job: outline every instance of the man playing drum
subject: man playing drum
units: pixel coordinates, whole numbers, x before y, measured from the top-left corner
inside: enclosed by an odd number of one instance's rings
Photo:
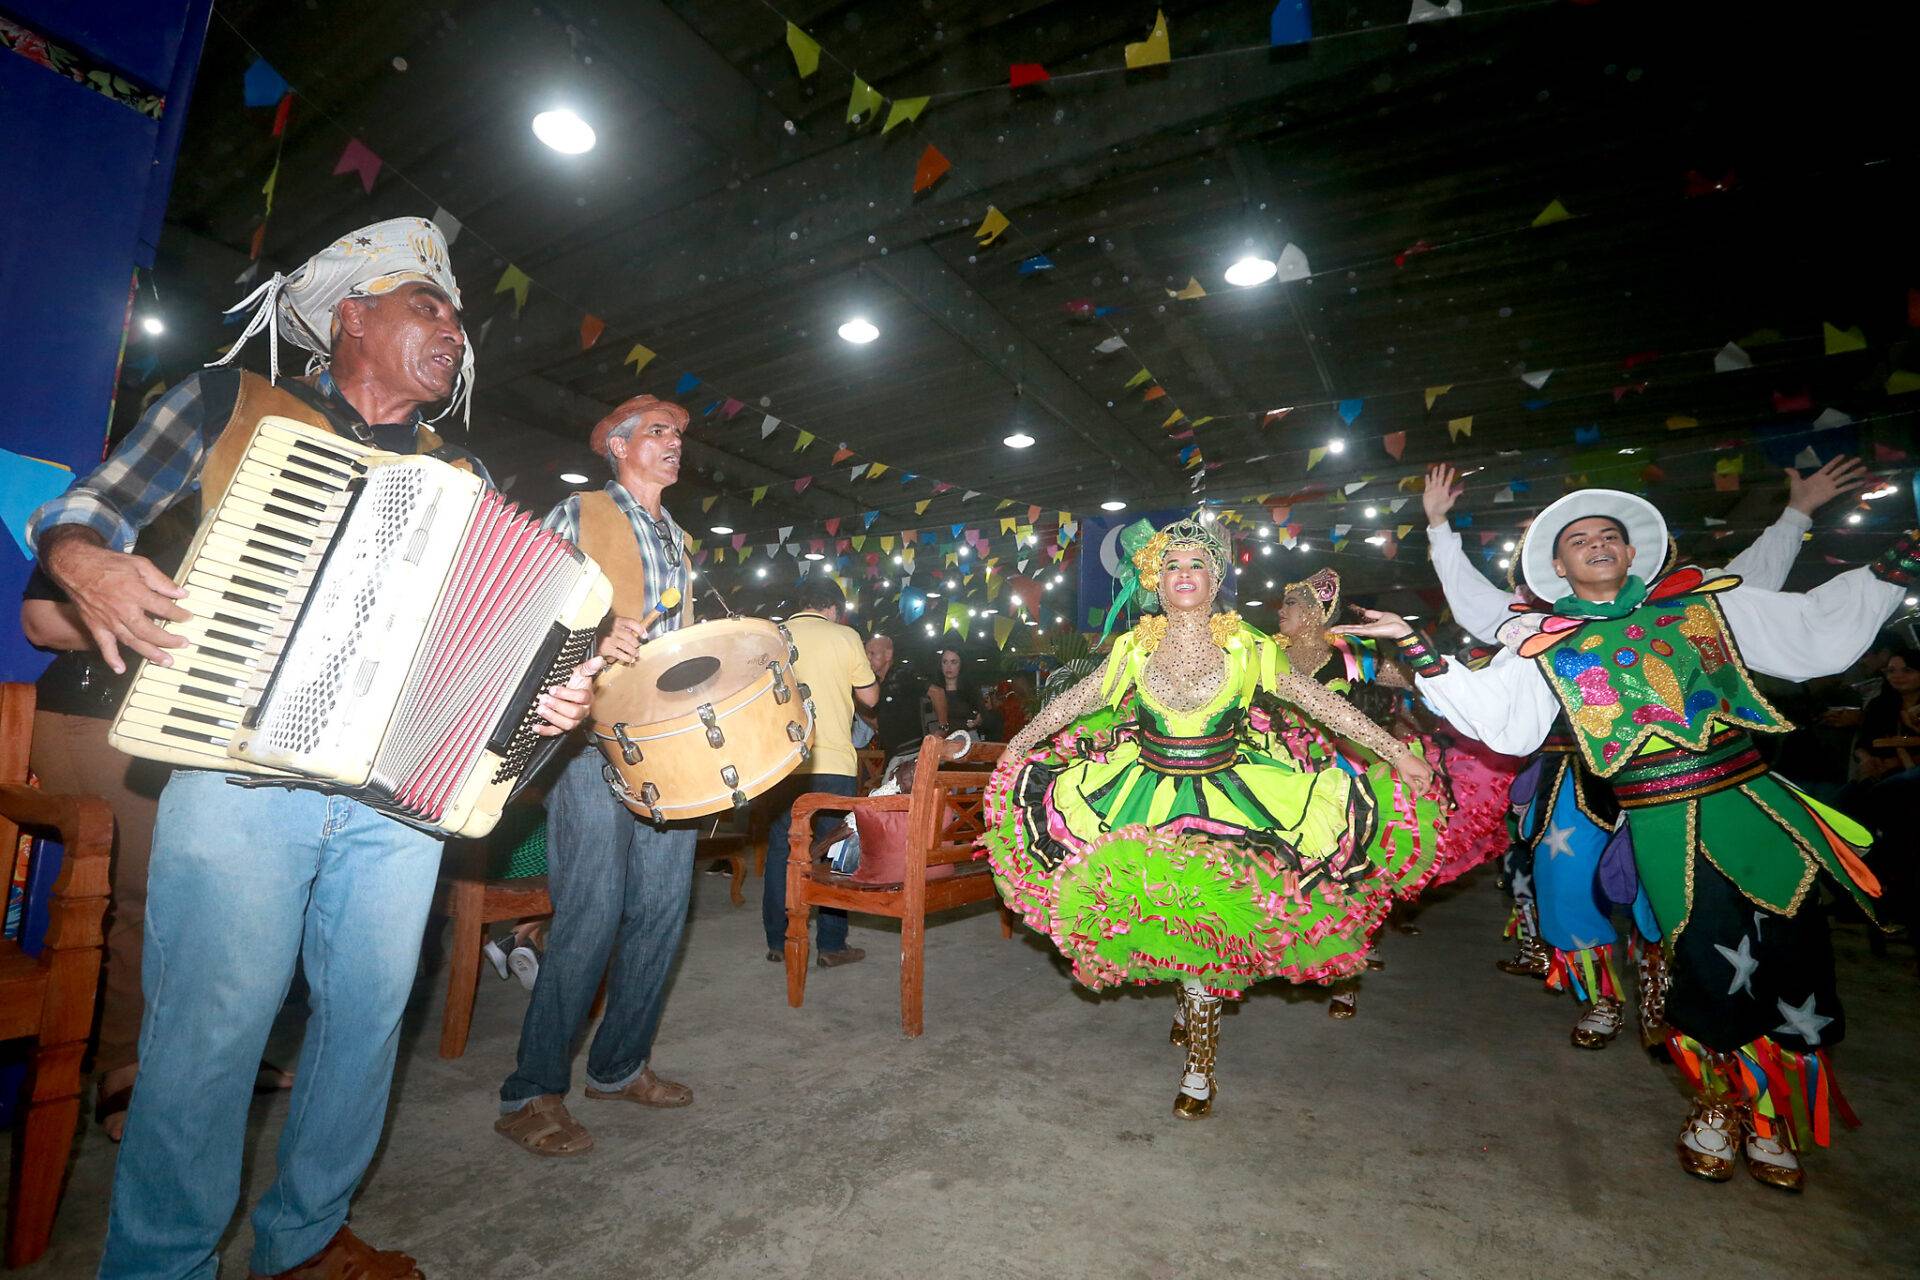
[[[657,1077],[649,1063],[668,976],[687,918],[696,831],[691,824],[656,825],[632,814],[614,797],[603,775],[603,756],[589,744],[573,747],[548,795],[549,884],[555,914],[524,1023],[515,1070],[502,1085],[498,1131],[538,1156],[574,1156],[590,1150],[593,1140],[566,1108],[573,1044],[606,974],[609,1004],[589,1051],[585,1093],[590,1099],[627,1101],[650,1107],[682,1107],[694,1101],[690,1088]],[[691,596],[683,532],[662,506],[663,491],[678,479],[688,412],[678,405],[641,394],[621,404],[593,428],[591,447],[609,460],[615,475],[601,490],[572,494],[550,513],[545,525],[573,541],[603,568],[614,588],[613,623],[598,652],[609,661],[633,663],[643,642],[686,625],[691,607],[662,608],[662,597],[673,591],[683,603]]]

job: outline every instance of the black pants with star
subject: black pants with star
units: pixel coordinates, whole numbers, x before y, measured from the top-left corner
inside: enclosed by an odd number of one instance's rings
[[[1714,1050],[1728,1053],[1767,1034],[1784,1048],[1800,1051],[1831,1048],[1845,1037],[1845,1014],[1837,994],[1833,955],[1825,912],[1812,891],[1793,917],[1770,912],[1750,901],[1697,850],[1692,869],[1693,890],[1690,916],[1678,937],[1670,940],[1671,985],[1665,1005],[1668,1025]]]

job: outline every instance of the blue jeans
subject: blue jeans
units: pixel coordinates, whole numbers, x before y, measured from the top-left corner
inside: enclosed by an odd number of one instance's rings
[[[787,931],[786,880],[792,801],[803,793],[818,792],[850,797],[856,794],[857,778],[848,775],[796,774],[788,778],[772,793],[776,811],[769,828],[767,866],[763,887],[762,915],[769,950],[783,950]],[[848,915],[843,909],[821,907],[817,912],[817,948],[822,954],[840,951],[847,947]],[[831,828],[837,817],[824,812],[816,814],[813,823],[815,837]]]
[[[137,1081],[119,1155],[101,1277],[116,1280],[209,1280],[219,1274],[215,1249],[238,1201],[249,1102],[264,1048],[298,961],[304,964],[311,1006],[288,1115],[279,1141],[277,1177],[253,1214],[252,1270],[269,1274],[293,1268],[322,1250],[341,1226],[382,1131],[404,1007],[412,987],[441,855],[441,841],[345,798],[309,791],[238,788],[213,772],[175,772],[160,797],[149,879],[143,961],[144,1012]]]
[[[502,1112],[515,1110],[539,1096],[569,1092],[574,1044],[585,1023],[603,975],[608,979],[608,1004],[589,1051],[586,1080],[589,1087],[613,1093],[644,1073],[663,1008],[667,978],[683,935],[689,907],[696,830],[690,826],[655,826],[634,816],[613,796],[605,780],[601,752],[589,747],[575,753],[548,794],[549,884],[554,913],[531,1002],[523,1022],[516,1068],[500,1088]]]

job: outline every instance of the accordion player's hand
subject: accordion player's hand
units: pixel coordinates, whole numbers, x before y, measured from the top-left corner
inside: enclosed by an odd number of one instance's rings
[[[569,732],[585,722],[590,710],[592,697],[592,680],[606,665],[606,659],[596,656],[577,667],[569,679],[542,694],[536,705],[541,723],[534,728],[540,736],[556,736]]]
[[[48,575],[66,591],[106,662],[116,672],[125,672],[124,648],[165,667],[173,662],[167,650],[185,645],[185,638],[162,628],[157,621],[186,621],[190,615],[175,602],[187,593],[145,557],[110,550],[89,530],[76,528],[71,536],[43,538],[40,560]]]

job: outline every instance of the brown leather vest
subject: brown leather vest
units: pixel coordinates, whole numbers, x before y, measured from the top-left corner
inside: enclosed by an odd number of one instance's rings
[[[232,414],[206,453],[200,476],[201,512],[209,511],[220,500],[238,468],[261,419],[269,415],[286,417],[332,434],[339,434],[324,414],[297,395],[250,371],[242,371],[238,397]],[[422,455],[440,447],[443,441],[423,425],[416,430],[416,449]],[[472,468],[462,459],[450,463],[468,471]]]
[[[631,522],[611,495],[603,489],[579,492],[579,548],[597,563],[613,587],[613,615],[638,620],[645,615],[645,567],[639,552]],[[679,606],[682,626],[691,621],[691,591]]]

